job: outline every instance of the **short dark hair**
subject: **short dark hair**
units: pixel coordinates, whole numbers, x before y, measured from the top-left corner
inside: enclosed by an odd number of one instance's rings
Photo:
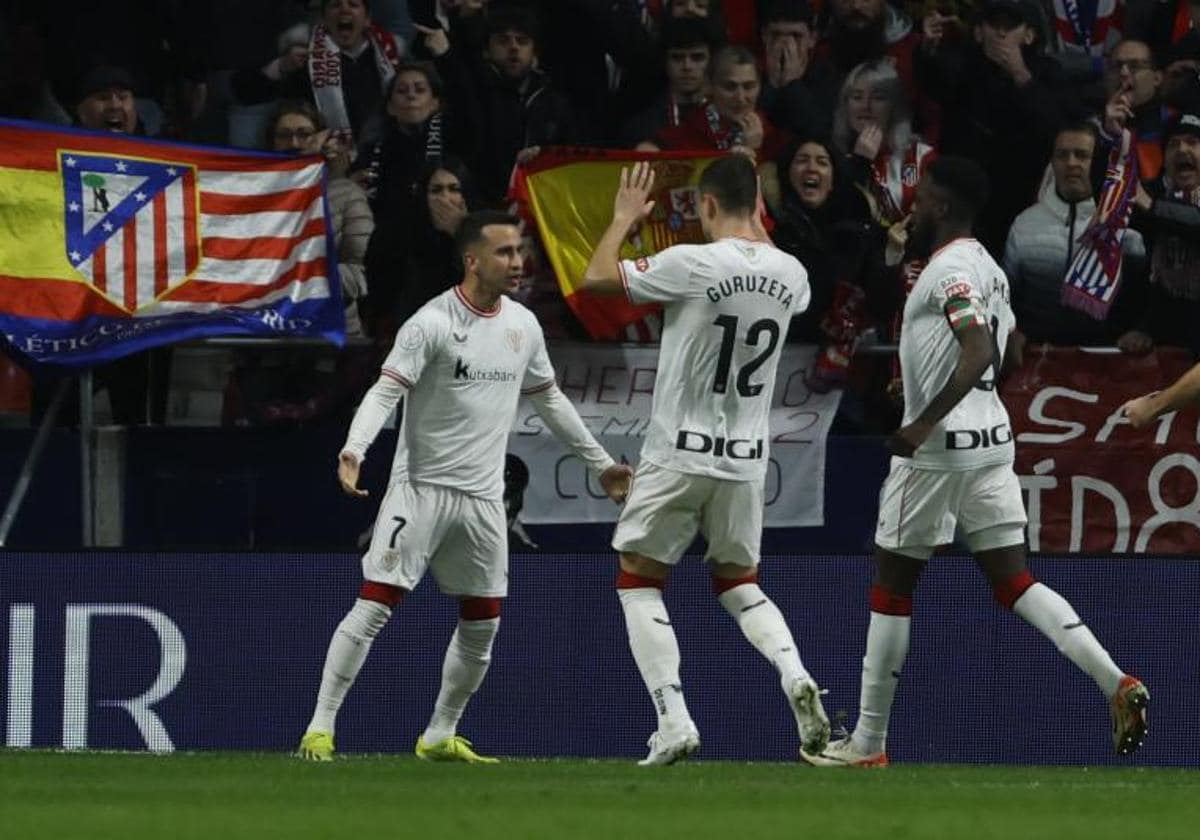
[[[540,43],[540,24],[532,10],[523,6],[511,6],[498,9],[487,14],[484,25],[484,45],[495,35],[511,31],[522,33],[530,37],[536,46]]]
[[[748,48],[737,44],[730,44],[722,47],[711,57],[708,66],[707,73],[709,80],[715,80],[717,72],[726,65],[732,66],[751,65],[755,70],[756,74],[761,77],[761,73],[754,55]]]
[[[441,76],[433,62],[427,61],[406,60],[401,62],[396,68],[388,89],[388,98],[390,98],[401,75],[408,73],[418,73],[424,76],[433,96],[439,100],[443,98],[444,83]],[[386,110],[387,104],[386,100],[383,104]]]
[[[482,240],[484,228],[494,225],[503,225],[520,226],[520,221],[517,217],[505,212],[496,210],[483,210],[468,214],[461,224],[455,236],[455,244],[458,255],[462,258],[468,249]]]
[[[664,22],[661,44],[663,52],[673,49],[682,49],[698,46],[707,46],[711,52],[715,52],[720,45],[720,40],[710,25],[705,19],[697,18],[669,18]]]
[[[771,24],[784,22],[791,23],[804,23],[812,26],[814,19],[813,9],[807,0],[773,0],[767,4],[759,20],[760,30]]]
[[[713,196],[724,213],[735,215],[748,215],[756,210],[758,187],[757,174],[753,164],[745,155],[733,154],[716,160],[707,166],[701,175],[698,185],[699,194]]]
[[[1090,135],[1094,141],[1098,141],[1098,133],[1096,124],[1088,119],[1068,119],[1059,123],[1055,131],[1051,144],[1052,150],[1057,141],[1059,136],[1065,133],[1077,133]]]
[[[336,0],[322,0],[321,4],[321,8],[322,12],[333,2]],[[369,11],[371,6],[370,0],[361,0],[364,7]]]
[[[265,136],[266,148],[271,149],[274,144],[274,134],[280,120],[286,115],[300,115],[308,119],[312,124],[315,130],[320,131],[327,127],[325,122],[315,105],[308,100],[298,99],[288,99],[280,102],[272,113],[266,127]]]
[[[990,191],[989,179],[982,167],[975,161],[966,157],[947,156],[937,158],[928,167],[927,174],[949,197],[950,215],[955,221],[971,223],[987,203]]]

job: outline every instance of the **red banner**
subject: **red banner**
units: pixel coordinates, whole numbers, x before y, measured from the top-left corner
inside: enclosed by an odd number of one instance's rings
[[[1121,414],[1121,406],[1129,399],[1167,386],[1192,365],[1189,355],[1183,351],[1163,350],[1138,358],[1113,351],[1032,347],[1026,349],[1025,364],[1003,385],[1003,397],[1013,423],[1016,442],[1016,469],[1027,498],[1030,549],[1045,552],[1122,552],[1168,554],[1200,554],[1200,415],[1195,408],[1165,415],[1145,430],[1134,430]]]

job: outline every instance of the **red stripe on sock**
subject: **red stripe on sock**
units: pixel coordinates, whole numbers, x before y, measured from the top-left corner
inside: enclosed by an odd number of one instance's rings
[[[715,595],[719,596],[732,589],[745,584],[756,584],[758,580],[757,570],[748,575],[740,578],[722,578],[715,575],[712,576],[712,588]]]
[[[372,581],[364,581],[359,592],[359,598],[380,603],[390,608],[396,607],[401,601],[405,593],[404,589],[393,585]]]
[[[661,579],[641,576],[627,572],[622,569],[618,573],[616,580],[616,588],[621,589],[648,588],[656,588],[663,591],[665,585],[665,579]]]
[[[901,616],[911,616],[913,600],[911,596],[904,596],[893,593],[879,585],[872,585],[870,592],[870,609],[874,612],[888,615]]]
[[[460,600],[460,618],[464,620],[475,621],[493,619],[500,616],[503,599],[495,597],[467,597]]]
[[[994,585],[993,592],[996,600],[1007,609],[1012,610],[1015,603],[1030,587],[1036,583],[1036,579],[1027,568],[1011,577]]]

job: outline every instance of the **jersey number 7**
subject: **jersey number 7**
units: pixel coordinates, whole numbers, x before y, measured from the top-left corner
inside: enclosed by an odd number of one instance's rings
[[[776,349],[780,335],[779,324],[773,319],[762,319],[751,324],[747,331],[746,344],[753,347],[757,347],[764,332],[768,335],[765,349],[741,368],[736,377],[736,392],[743,397],[753,397],[761,393],[764,386],[760,383],[751,383],[750,378],[767,360]],[[723,331],[722,342],[719,354],[713,388],[714,393],[723,394],[727,392],[732,363],[732,359],[738,328],[739,320],[737,316],[721,315],[714,320],[714,325],[721,327]]]

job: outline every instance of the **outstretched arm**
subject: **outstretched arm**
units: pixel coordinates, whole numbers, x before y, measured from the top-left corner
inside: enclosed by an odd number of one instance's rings
[[[981,320],[958,328],[955,333],[961,347],[959,358],[951,377],[916,420],[896,431],[888,441],[888,448],[893,454],[910,458],[920,446],[927,439],[933,428],[979,381],[985,371],[994,361],[990,335]]]
[[[614,211],[612,221],[598,243],[584,274],[579,290],[604,295],[615,295],[623,293],[623,285],[620,278],[620,247],[630,230],[651,212],[655,202],[648,199],[654,185],[654,173],[649,163],[643,161],[635,164],[631,171],[622,167],[619,187],[614,203]]]
[[[1135,428],[1142,428],[1148,425],[1161,415],[1200,402],[1200,364],[1197,364],[1165,390],[1144,395],[1128,402],[1123,407],[1123,411]]]
[[[548,387],[525,395],[530,399],[539,415],[558,440],[584,462],[593,473],[597,474],[602,487],[614,502],[622,503],[628,493],[633,471],[628,465],[615,463],[614,459],[603,449],[586,427],[574,407],[557,386],[552,384]]]

